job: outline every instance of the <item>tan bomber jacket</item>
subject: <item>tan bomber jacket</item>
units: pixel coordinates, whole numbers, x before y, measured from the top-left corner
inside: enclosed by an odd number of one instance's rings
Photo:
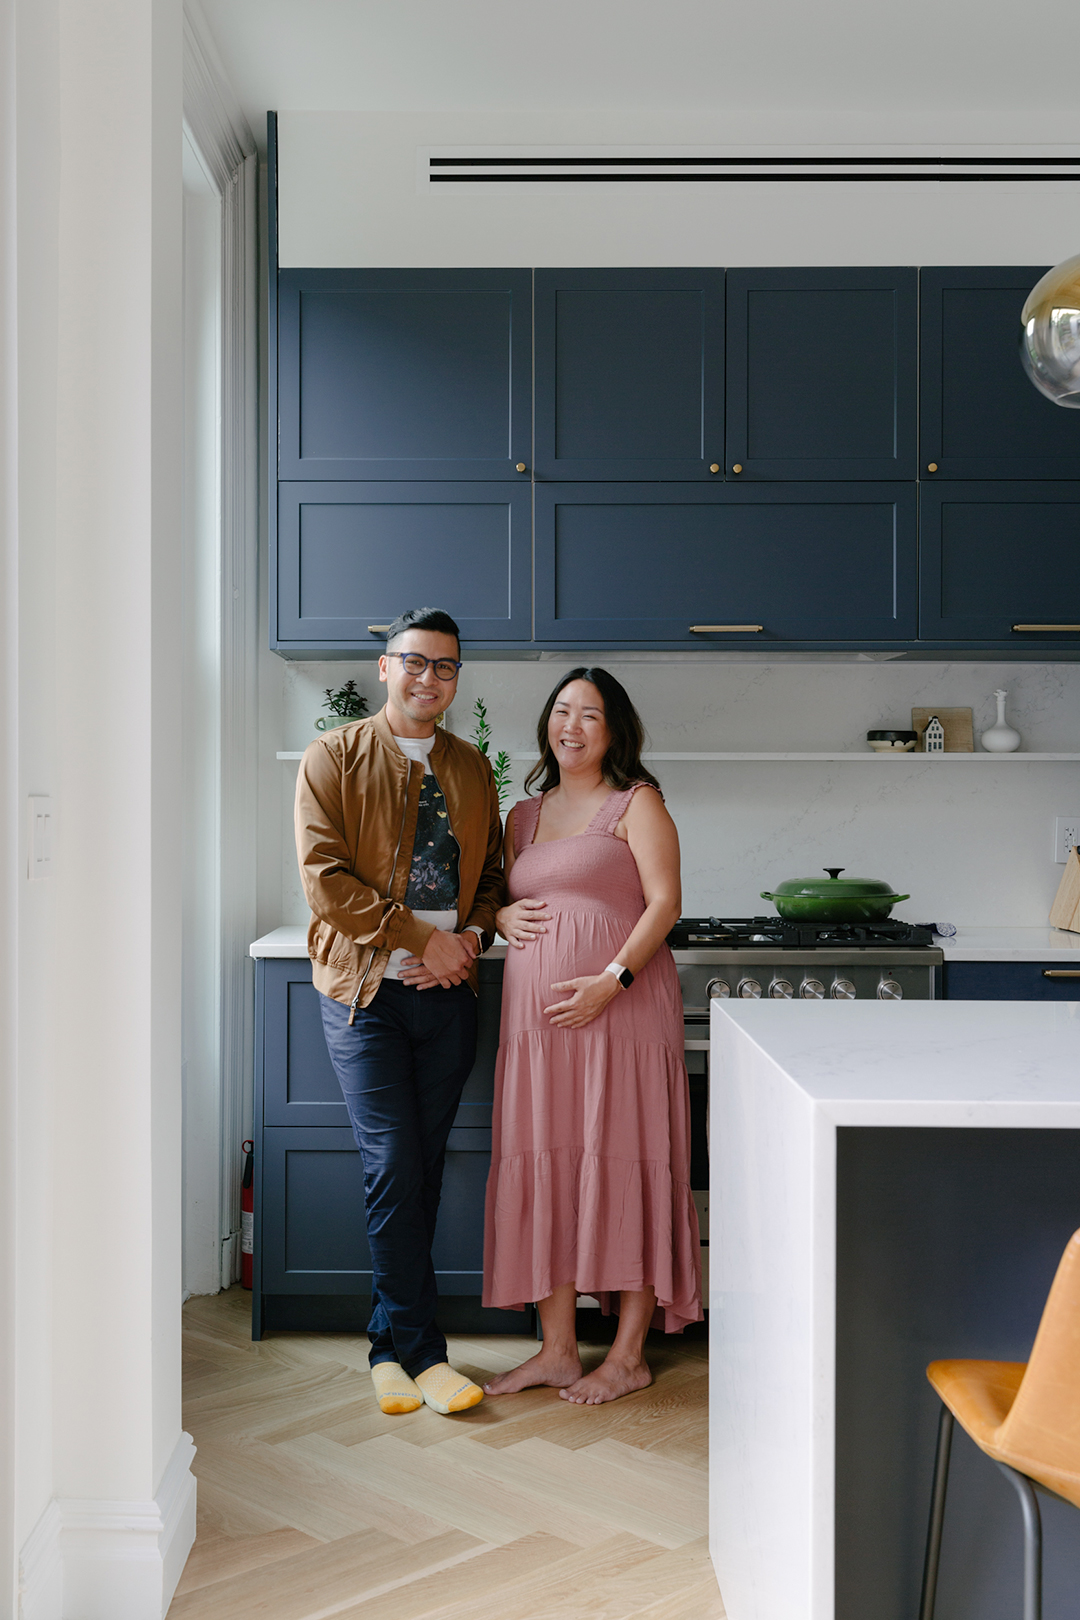
[[[307,747],[299,769],[295,805],[295,829],[301,880],[313,915],[307,938],[315,988],[338,1002],[367,1006],[375,995],[391,951],[400,946],[420,956],[433,930],[404,905],[413,848],[423,768],[397,748],[384,709],[374,716],[327,732]],[[494,942],[496,910],[503,904],[502,825],[490,763],[473,745],[439,729],[429,761],[443,791],[460,852],[458,913],[460,930],[474,924],[483,930],[483,948]],[[469,982],[475,992],[478,979],[474,963]]]

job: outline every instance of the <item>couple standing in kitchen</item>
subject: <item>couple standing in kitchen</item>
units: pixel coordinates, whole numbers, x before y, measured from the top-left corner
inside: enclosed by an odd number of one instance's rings
[[[674,1331],[701,1317],[698,1232],[689,1185],[689,1122],[678,977],[664,942],[680,904],[677,836],[654,779],[641,764],[642,726],[622,686],[602,669],[574,669],[554,688],[538,725],[539,763],[525,783],[541,790],[510,811],[505,840],[490,764],[472,745],[435,726],[455,696],[461,663],[458,628],[448,614],[427,608],[405,613],[392,624],[378,669],[388,697],[379,715],[327,732],[306,750],[297,783],[296,834],[302,881],[313,914],[308,940],[326,1039],[363,1161],[367,1229],[373,1272],[369,1362],[382,1411],[407,1413],[425,1403],[445,1415],[536,1384],[554,1385],[569,1402],[597,1405],[650,1383],[643,1347],[650,1324]],[[431,1254],[448,1136],[476,1051],[476,959],[499,932],[508,942],[485,1228],[485,1304],[512,1309],[537,1301],[544,1335],[541,1351],[521,1366],[481,1387],[449,1365],[446,1339],[436,1324],[436,1284]],[[578,1292],[617,1303],[620,1324],[610,1352],[598,1369],[582,1373],[574,1318]]]

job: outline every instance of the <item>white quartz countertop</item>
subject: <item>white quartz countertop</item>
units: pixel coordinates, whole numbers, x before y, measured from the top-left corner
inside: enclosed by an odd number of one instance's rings
[[[1080,1003],[1007,1002],[785,1003],[713,1001],[711,1019],[715,1087],[720,1068],[765,1062],[791,1082],[812,1106],[837,1125],[1052,1127],[1080,1127]]]
[[[966,961],[1061,961],[1075,959],[1080,966],[1080,934],[1043,925],[1039,927],[959,927],[955,937],[934,941],[942,948],[945,960]]]
[[[1047,927],[1021,927],[977,928],[961,927],[954,938],[936,941],[942,948],[946,960],[969,961],[1062,961],[1075,959],[1080,966],[1080,934]],[[249,950],[251,957],[302,958],[306,956],[306,925],[279,926],[251,944]],[[504,954],[505,947],[498,945],[491,954]]]

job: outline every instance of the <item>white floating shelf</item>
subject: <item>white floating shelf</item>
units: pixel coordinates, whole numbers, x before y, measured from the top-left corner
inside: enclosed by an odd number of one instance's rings
[[[948,762],[1059,762],[1080,761],[1080,752],[1064,753],[1016,752],[1007,754],[956,752],[939,754],[909,753],[881,754],[868,750],[864,752],[760,752],[739,751],[717,752],[659,752],[645,753],[642,759],[660,762],[780,761],[863,762],[884,758],[926,762],[930,760]],[[300,761],[304,751],[277,751],[276,758],[280,761]],[[535,762],[537,755],[532,751],[513,751],[511,756],[514,761]]]

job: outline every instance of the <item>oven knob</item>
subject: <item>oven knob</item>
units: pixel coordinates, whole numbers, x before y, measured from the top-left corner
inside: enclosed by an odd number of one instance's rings
[[[731,990],[729,983],[725,980],[720,978],[714,978],[707,983],[706,992],[708,998],[725,999],[730,998]]]
[[[791,999],[794,993],[792,984],[787,980],[779,978],[774,978],[769,987],[769,997],[775,999]]]
[[[804,999],[822,999],[825,993],[822,982],[813,978],[805,978],[800,987],[800,996]]]
[[[744,977],[739,981],[737,992],[739,997],[745,999],[756,999],[761,997],[761,984],[751,977]]]
[[[895,979],[887,978],[880,982],[877,991],[878,999],[903,999],[903,988]]]
[[[842,978],[836,978],[832,984],[830,994],[833,999],[854,999],[856,995],[856,988],[850,980]]]

